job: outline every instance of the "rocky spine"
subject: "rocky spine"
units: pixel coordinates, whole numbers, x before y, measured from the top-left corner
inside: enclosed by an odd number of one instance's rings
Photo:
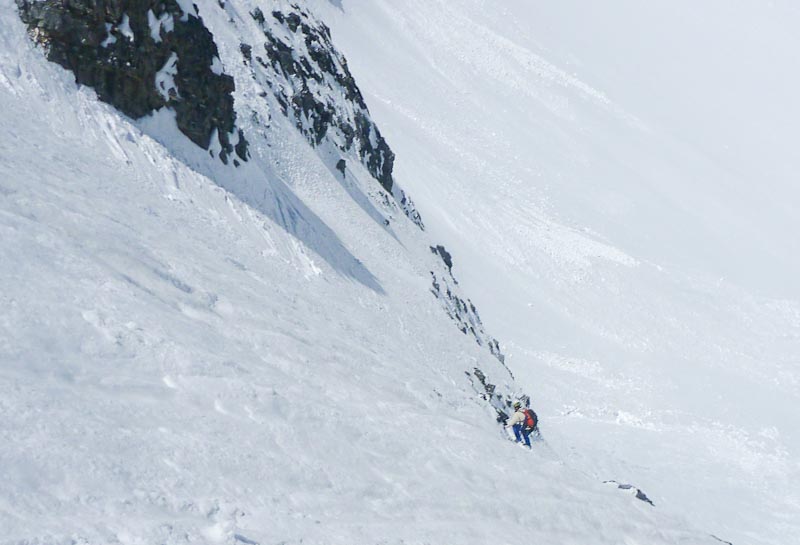
[[[206,150],[218,150],[219,159],[227,164],[232,152],[241,160],[248,159],[248,144],[242,132],[237,130],[233,99],[234,79],[223,73],[216,44],[194,6],[187,13],[176,0],[44,0],[17,0],[20,15],[33,39],[44,47],[49,60],[59,64],[73,73],[78,83],[93,88],[100,99],[112,105],[128,116],[138,119],[164,107],[174,110],[178,129],[194,143]]]

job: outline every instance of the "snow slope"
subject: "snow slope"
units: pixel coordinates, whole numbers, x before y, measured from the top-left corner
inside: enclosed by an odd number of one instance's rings
[[[532,540],[545,543],[713,543],[706,529],[656,509],[575,466],[545,443],[531,454],[507,441],[494,421],[494,412],[477,394],[464,373],[479,365],[494,383],[514,390],[506,369],[470,337],[461,334],[430,292],[431,240],[403,215],[387,230],[335,176],[323,151],[313,149],[288,119],[274,115],[271,136],[250,137],[252,159],[237,169],[226,167],[179,133],[168,110],[136,123],[101,102],[31,44],[10,0],[0,1],[0,307],[0,468],[0,544],[362,543],[478,543]],[[226,19],[212,2],[198,2],[199,11],[218,39],[222,66],[230,69],[237,44],[225,39]],[[361,188],[369,182],[367,173],[353,169]]]
[[[793,2],[539,2],[472,0],[328,1],[311,2],[328,21],[397,157],[397,176],[414,197],[430,231],[454,252],[456,275],[482,310],[485,323],[505,344],[509,365],[544,416],[551,444],[589,474],[634,483],[646,491],[658,510],[683,517],[732,543],[788,544],[800,541],[800,313],[797,190],[798,69],[798,9]]]
[[[0,417],[0,544],[272,544],[699,543],[792,543],[798,534],[797,347],[800,311],[788,288],[777,288],[784,299],[764,299],[766,277],[757,269],[745,284],[720,278],[735,252],[709,250],[728,237],[772,271],[771,255],[736,212],[745,210],[773,236],[794,220],[744,195],[715,210],[712,223],[685,201],[692,184],[704,208],[716,190],[720,166],[658,124],[664,121],[607,83],[615,73],[600,62],[593,77],[576,77],[567,63],[594,52],[580,49],[582,33],[557,34],[584,11],[568,2],[544,10],[543,4],[432,0],[304,2],[328,23],[397,159],[395,177],[418,203],[429,231],[423,233],[411,221],[380,206],[369,171],[348,162],[348,184],[337,177],[331,147],[312,148],[295,123],[264,103],[239,54],[241,42],[254,43],[259,31],[248,14],[256,7],[288,9],[289,2],[195,2],[218,45],[222,69],[236,80],[236,111],[250,143],[251,160],[237,168],[222,165],[179,133],[168,110],[135,123],[112,109],[32,46],[10,0],[0,0]],[[431,292],[431,271],[439,260],[428,248],[443,241],[453,253],[456,277],[481,310],[491,333],[503,340],[516,384],[490,352],[459,332]],[[547,440],[530,453],[507,442],[465,373],[477,366],[505,390],[532,392]],[[791,228],[773,243],[790,273],[793,265]],[[656,506],[648,505],[605,479],[640,487]],[[251,120],[254,111],[271,120],[267,128]]]

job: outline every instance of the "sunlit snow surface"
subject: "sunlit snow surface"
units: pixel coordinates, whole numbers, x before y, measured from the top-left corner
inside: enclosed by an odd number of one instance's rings
[[[385,135],[397,153],[396,175],[414,197],[429,228],[454,252],[455,273],[481,309],[488,328],[505,343],[510,365],[540,408],[551,444],[573,465],[604,478],[628,481],[645,490],[659,511],[676,514],[733,543],[800,543],[800,228],[797,149],[800,79],[799,8],[792,2],[638,2],[436,0],[315,2],[311,2],[327,20]]]
[[[251,161],[237,170],[222,167],[179,135],[167,111],[135,125],[121,117],[31,46],[10,0],[0,0],[0,544],[253,544],[719,543],[710,534],[735,543],[792,543],[798,535],[798,306],[789,293],[781,300],[760,297],[757,273],[743,289],[703,262],[712,232],[675,193],[666,202],[652,197],[673,174],[683,186],[714,193],[717,168],[661,155],[660,139],[691,154],[658,130],[651,120],[597,83],[575,76],[550,44],[518,31],[543,19],[528,10],[504,15],[494,2],[376,1],[309,2],[330,25],[398,158],[398,179],[418,202],[435,240],[403,221],[384,229],[354,201],[317,153],[277,115],[273,148],[253,137]],[[492,333],[507,343],[511,368],[534,399],[547,441],[530,453],[505,440],[463,374],[478,364],[497,382],[505,381],[501,366],[453,326],[430,293],[428,244],[443,241],[453,250],[457,275],[477,302]],[[214,1],[199,1],[199,11],[219,42],[221,64],[228,72],[238,66],[238,35]],[[712,224],[768,265],[744,220],[721,207]],[[733,196],[729,206],[775,225],[792,218]],[[653,507],[605,480],[633,484],[654,501]],[[680,224],[692,255],[667,246]],[[796,241],[789,228],[770,247],[790,248]],[[256,93],[237,78],[237,102]],[[784,269],[796,265],[787,248]],[[255,4],[239,2],[243,15]]]

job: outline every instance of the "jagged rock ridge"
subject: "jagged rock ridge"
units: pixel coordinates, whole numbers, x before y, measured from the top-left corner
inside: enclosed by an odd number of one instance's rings
[[[452,273],[453,260],[451,254],[441,245],[430,247],[431,252],[441,258],[442,267],[438,271],[430,271],[432,282],[431,292],[439,299],[446,312],[455,323],[461,332],[474,338],[478,345],[487,347],[491,353],[505,366],[505,357],[502,352],[498,341],[486,332],[478,312],[473,303],[458,294],[460,290],[458,283]]]
[[[217,154],[226,165],[231,152],[246,161],[249,147],[242,131],[237,129],[233,98],[234,78],[223,73],[215,40],[199,15],[196,5],[176,0],[17,0],[21,19],[27,24],[31,37],[45,49],[48,59],[72,71],[78,83],[94,88],[99,98],[136,119],[164,107],[174,109],[178,128],[195,144]],[[331,144],[341,155],[334,167],[344,178],[348,176],[348,159],[358,160],[381,186],[372,195],[386,211],[400,210],[423,230],[423,223],[412,202],[393,180],[394,154],[371,117],[369,110],[343,55],[333,45],[329,28],[297,4],[276,1],[268,15],[256,7],[250,14],[266,40],[256,47],[241,42],[239,50],[254,79],[263,86],[262,99],[270,89],[278,105],[313,147]],[[480,346],[485,346],[501,363],[505,360],[497,341],[486,332],[474,304],[461,295],[452,271],[452,257],[442,245],[430,248],[442,260],[432,273],[432,291],[462,333],[472,336]],[[225,2],[218,2],[219,8],[229,13],[231,23],[236,24],[233,12]]]
[[[345,176],[347,165],[347,154],[352,153],[355,157],[394,199],[405,214],[420,227],[424,229],[422,220],[413,203],[395,183],[393,173],[395,156],[372,118],[362,95],[348,67],[346,59],[333,45],[329,28],[297,4],[289,4],[266,14],[258,7],[250,14],[263,33],[266,41],[261,45],[241,44],[241,51],[247,64],[252,65],[254,77],[272,91],[284,115],[293,119],[297,128],[314,147],[328,141],[344,155],[335,167]]]
[[[187,13],[176,0],[58,0],[17,0],[20,15],[34,40],[45,48],[48,59],[72,71],[78,83],[92,87],[101,99],[133,118],[140,118],[165,106],[175,110],[177,126],[192,142],[207,150],[217,149],[221,160],[227,164],[229,155],[234,152],[242,161],[248,158],[248,144],[241,131],[237,131],[233,99],[234,79],[222,72],[217,47],[194,6]]]
[[[518,400],[526,407],[530,407],[530,397],[526,394],[510,392],[507,388],[504,389],[491,382],[481,368],[475,368],[471,371],[465,371],[465,374],[476,393],[494,409],[496,413],[496,419],[498,423],[506,424],[509,417],[509,413],[514,413],[513,404],[514,400]]]

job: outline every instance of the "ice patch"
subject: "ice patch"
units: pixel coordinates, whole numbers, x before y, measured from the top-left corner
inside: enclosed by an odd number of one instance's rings
[[[136,39],[130,25],[129,15],[125,14],[122,19],[121,23],[118,27],[119,32],[124,36],[130,41],[132,42]]]
[[[156,18],[152,10],[147,10],[148,26],[149,24],[151,38],[158,43],[161,41],[160,31],[161,27],[160,21]]]
[[[197,11],[194,4],[191,0],[176,0],[183,13],[180,19],[183,23],[184,22],[188,21],[189,14],[190,15],[197,17]]]
[[[152,10],[148,10],[147,14],[151,37],[155,42],[159,43],[162,41],[161,34],[162,32],[167,33],[174,31],[174,20],[171,14],[167,13],[163,14],[161,17],[157,18],[156,17]]]
[[[215,128],[212,133],[211,136],[208,149],[209,154],[213,157],[219,157],[220,152],[222,151],[222,147],[219,138],[219,134],[217,129]]]
[[[117,38],[111,34],[112,28],[113,30],[113,25],[109,23],[105,24],[107,35],[107,37],[100,45],[105,48],[112,44],[116,43]]]
[[[176,98],[181,98],[175,83],[174,78],[178,71],[177,67],[178,57],[177,53],[173,52],[163,67],[156,73],[155,82],[156,89],[167,102]]]
[[[219,57],[214,57],[212,62],[211,69],[214,74],[218,75],[222,75],[224,72],[222,63]]]

